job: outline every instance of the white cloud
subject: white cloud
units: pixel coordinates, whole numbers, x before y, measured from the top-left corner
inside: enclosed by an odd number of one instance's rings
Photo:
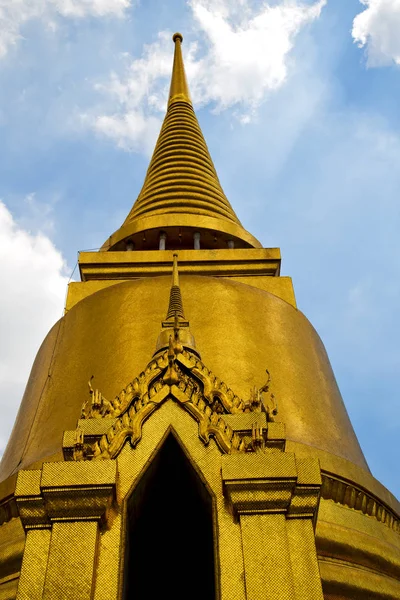
[[[0,356],[0,408],[2,416],[0,424],[0,455],[4,451],[24,389],[34,357],[49,328],[61,317],[65,298],[67,279],[65,273],[66,265],[61,255],[47,236],[41,233],[32,233],[20,227],[14,220],[6,206],[0,200],[0,279],[8,292],[0,294],[0,329],[1,333]]]
[[[367,49],[368,63],[371,66],[379,66],[393,63],[400,64],[400,0],[359,0],[366,7],[365,10],[356,16],[353,22],[352,36],[358,45]]]
[[[130,5],[130,0],[0,0],[0,58],[4,57],[12,47],[23,37],[21,31],[26,23],[34,19],[41,19],[46,27],[54,30],[56,26],[56,19],[59,17],[76,18],[112,16],[121,17]]]
[[[98,116],[92,123],[96,131],[114,139],[118,146],[124,149],[136,151],[143,151],[149,155],[154,147],[154,141],[160,129],[160,120],[151,115],[147,117],[141,110],[131,110],[125,114],[103,115]]]
[[[188,62],[188,73],[193,79],[193,92],[201,103],[216,102],[218,108],[222,109],[237,104],[242,104],[251,108],[257,107],[264,98],[266,93],[281,86],[287,78],[289,53],[293,49],[295,38],[304,26],[319,17],[325,1],[321,0],[313,4],[305,4],[294,1],[271,5],[264,4],[257,10],[251,9],[248,2],[221,2],[218,6],[206,0],[191,0],[190,4],[196,22],[209,38],[210,46],[208,53],[198,63]]]
[[[250,122],[258,107],[264,100],[268,93],[281,87],[287,79],[290,65],[290,55],[297,35],[305,26],[318,18],[326,1],[321,0],[309,5],[295,0],[254,7],[250,0],[212,0],[190,0],[189,4],[193,16],[196,35],[208,40],[206,51],[200,57],[200,49],[197,42],[184,41],[185,65],[193,100],[196,107],[212,103],[217,111],[234,107],[236,116],[243,125]],[[97,85],[97,89],[103,93],[104,103],[85,115],[86,122],[96,131],[113,139],[121,147],[137,151],[152,148],[159,126],[160,113],[165,110],[172,62],[171,32],[161,32],[155,42],[144,47],[142,58],[132,60],[124,54],[122,74],[113,73],[109,81]]]
[[[51,235],[55,233],[54,220],[54,208],[61,197],[57,194],[52,194],[51,201],[43,201],[38,198],[35,192],[30,192],[23,199],[21,215],[18,219],[19,226],[23,229],[38,231],[47,235]]]
[[[172,45],[171,34],[164,32],[160,32],[157,41],[149,45],[145,45],[142,58],[131,61],[130,55],[122,54],[123,70],[123,76],[119,77],[116,73],[112,73],[110,78],[103,82],[95,84],[95,88],[103,97],[104,103],[93,110],[81,115],[82,123],[98,132],[114,140],[119,147],[129,150],[150,154],[160,127],[160,112],[165,109],[165,105],[171,68],[171,51]]]
[[[111,15],[122,17],[125,11],[130,5],[130,0],[47,0],[48,2],[49,8],[54,8],[61,16],[81,18],[89,16],[100,17]]]

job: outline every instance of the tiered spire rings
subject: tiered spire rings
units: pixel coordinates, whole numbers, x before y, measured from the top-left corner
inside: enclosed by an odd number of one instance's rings
[[[143,186],[136,201],[121,228],[111,236],[103,246],[103,250],[121,250],[133,247],[131,238],[141,232],[140,242],[145,238],[145,232],[172,232],[172,228],[209,231],[213,237],[222,234],[223,243],[221,247],[229,247],[228,241],[233,239],[243,247],[260,247],[259,242],[243,229],[238,218],[224,193],[193,108],[186,78],[181,48],[183,38],[180,33],[175,33],[173,37],[175,48],[170,91],[167,111],[145,179]],[[139,246],[143,249],[156,249],[147,247]]]

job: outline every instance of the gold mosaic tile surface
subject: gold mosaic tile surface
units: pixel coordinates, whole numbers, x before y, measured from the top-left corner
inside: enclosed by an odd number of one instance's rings
[[[52,528],[50,549],[43,600],[92,600],[93,572],[97,548],[97,534],[98,526],[96,522],[82,522],[76,521],[55,523]]]

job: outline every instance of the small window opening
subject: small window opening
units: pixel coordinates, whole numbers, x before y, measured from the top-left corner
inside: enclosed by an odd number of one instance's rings
[[[212,499],[208,491],[174,437],[171,433],[134,490],[128,502],[128,525],[125,570],[125,589],[124,600],[158,600],[162,598],[172,598],[176,600],[215,600],[215,581],[212,506]]]

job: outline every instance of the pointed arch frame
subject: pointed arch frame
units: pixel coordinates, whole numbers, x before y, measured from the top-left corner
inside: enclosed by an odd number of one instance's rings
[[[169,436],[172,435],[183,453],[210,496],[211,504],[214,566],[215,600],[221,600],[219,539],[218,511],[216,494],[206,476],[194,459],[175,427],[171,423],[164,431],[161,438],[151,452],[125,494],[121,504],[121,518],[120,547],[124,553],[119,565],[118,584],[118,600],[124,600],[125,570],[127,558],[127,540],[129,533],[128,527],[129,519],[129,503],[135,491],[138,487],[155,459],[162,449]],[[134,453],[134,448],[127,446],[130,452]],[[201,444],[200,440],[197,438],[195,442]]]

